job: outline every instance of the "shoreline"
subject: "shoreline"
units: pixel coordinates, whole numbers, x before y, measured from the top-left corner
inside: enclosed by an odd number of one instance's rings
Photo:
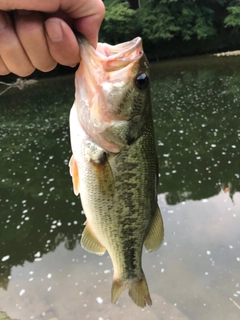
[[[240,50],[236,50],[234,51],[230,51],[218,53],[213,54],[213,56],[219,57],[224,56],[236,56],[240,55]]]

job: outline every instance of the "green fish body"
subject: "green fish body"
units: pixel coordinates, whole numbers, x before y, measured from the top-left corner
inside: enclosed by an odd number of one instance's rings
[[[143,307],[152,303],[147,284],[141,265],[143,243],[148,251],[157,250],[162,243],[164,231],[162,218],[157,202],[157,190],[158,168],[157,157],[155,147],[149,83],[149,64],[143,52],[140,38],[133,39],[132,41],[114,46],[99,44],[96,50],[91,47],[84,38],[79,38],[81,63],[75,77],[76,93],[75,101],[70,114],[70,124],[71,142],[73,154],[69,164],[73,182],[74,191],[76,195],[80,194],[82,205],[87,218],[85,228],[82,235],[81,244],[87,251],[101,255],[107,250],[111,258],[114,269],[114,276],[112,288],[112,302],[115,303],[123,290],[128,288],[130,297],[138,306]]]

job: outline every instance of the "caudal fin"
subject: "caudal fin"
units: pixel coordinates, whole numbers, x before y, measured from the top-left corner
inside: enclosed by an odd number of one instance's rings
[[[117,300],[124,289],[129,288],[129,295],[135,304],[142,308],[146,306],[146,304],[151,305],[152,305],[152,301],[149,292],[147,283],[145,278],[143,274],[143,278],[135,280],[125,283],[119,280],[114,280],[112,286],[112,303],[116,303]]]
[[[114,279],[112,285],[111,296],[111,300],[113,304],[115,304],[119,297],[122,291],[128,287],[127,284],[120,280],[116,279]]]
[[[143,278],[135,282],[132,282],[129,288],[129,295],[134,302],[134,303],[140,307],[144,307],[147,305],[145,304],[152,305],[152,301],[150,296],[147,283],[145,277],[143,277]]]

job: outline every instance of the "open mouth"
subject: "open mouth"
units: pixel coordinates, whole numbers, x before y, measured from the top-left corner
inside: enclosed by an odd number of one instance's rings
[[[94,64],[99,63],[106,72],[116,71],[120,69],[141,58],[143,52],[142,45],[142,41],[140,37],[134,38],[133,40],[119,44],[113,46],[105,43],[99,43],[96,50],[91,46],[90,46],[85,38],[81,37],[80,36],[79,41],[82,59],[83,60],[88,63]]]

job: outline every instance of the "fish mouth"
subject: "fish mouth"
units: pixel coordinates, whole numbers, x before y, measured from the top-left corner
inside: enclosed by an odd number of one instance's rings
[[[98,145],[107,151],[117,153],[127,144],[120,139],[116,138],[112,139],[110,127],[124,126],[130,117],[119,109],[123,108],[121,104],[122,99],[129,94],[130,90],[134,85],[135,75],[138,73],[140,61],[144,55],[142,45],[142,39],[138,37],[130,41],[115,45],[111,45],[104,43],[99,43],[95,50],[82,35],[77,37],[79,43],[81,59],[79,68],[76,72],[75,81],[76,92],[75,93],[75,100],[78,107],[77,112],[79,121],[86,134]]]
[[[119,70],[138,60],[142,57],[143,53],[142,44],[142,39],[139,37],[134,38],[133,40],[122,43],[115,45],[110,45],[106,43],[98,43],[96,50],[91,46],[83,36],[78,36],[78,40],[80,48],[81,56],[82,61],[90,66],[91,65],[95,68],[101,66],[102,71],[111,72]]]

